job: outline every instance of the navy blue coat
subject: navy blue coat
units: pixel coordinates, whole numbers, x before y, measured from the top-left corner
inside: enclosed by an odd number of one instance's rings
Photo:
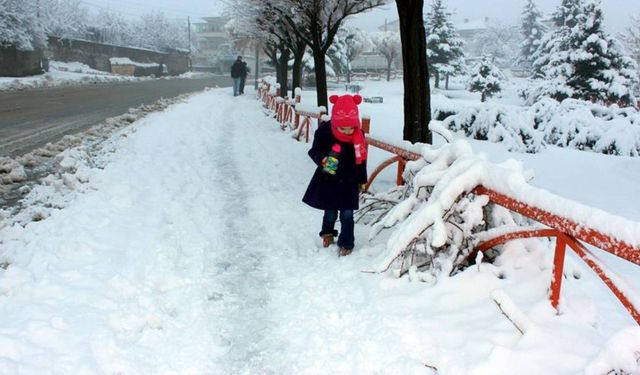
[[[312,147],[308,153],[317,166],[309,185],[303,198],[303,202],[314,208],[325,210],[359,209],[359,185],[367,183],[366,161],[357,166],[355,162],[355,152],[353,144],[340,142],[333,135],[330,122],[323,122],[315,133]],[[337,143],[341,144],[341,151],[338,157],[339,162],[336,174],[332,175],[322,171],[321,163],[323,158],[329,155],[332,146]]]

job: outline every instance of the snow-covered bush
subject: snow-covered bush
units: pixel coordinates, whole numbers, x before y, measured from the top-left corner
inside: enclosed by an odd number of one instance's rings
[[[393,271],[397,277],[408,273],[412,279],[433,283],[442,277],[451,275],[468,265],[467,258],[477,242],[477,236],[483,236],[489,227],[494,231],[527,223],[501,208],[490,204],[488,197],[469,193],[491,175],[498,176],[495,180],[526,181],[525,174],[520,163],[511,160],[499,165],[489,163],[485,156],[473,154],[470,144],[462,139],[438,147],[424,146],[422,159],[408,163],[405,174],[408,192],[372,229],[371,238],[377,237],[384,229],[395,229],[387,241],[387,250],[381,263],[374,270],[378,272]]]
[[[560,102],[547,97],[541,99],[530,107],[518,107],[488,103],[461,109],[456,107],[453,102],[442,96],[436,95],[432,101],[435,118],[442,121],[445,127],[452,131],[462,131],[468,137],[504,144],[510,151],[536,153],[547,144],[608,154],[627,156],[640,156],[640,111],[630,107],[623,108],[609,107],[575,99],[566,99]]]
[[[530,109],[534,117],[536,128],[543,133],[545,142],[562,147],[567,147],[582,150],[589,150],[601,153],[628,156],[640,156],[640,113],[632,108],[612,108],[573,99],[566,99],[560,103],[550,98],[546,98],[533,105]]]
[[[455,115],[447,117],[443,122],[448,129],[454,131],[462,131],[467,136],[476,139],[489,141],[503,144],[509,151],[535,153],[544,147],[543,134],[535,130],[533,116],[528,112],[503,106],[491,105],[485,105],[476,107],[466,107]]]

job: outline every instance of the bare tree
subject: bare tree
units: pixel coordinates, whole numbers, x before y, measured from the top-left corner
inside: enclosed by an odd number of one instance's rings
[[[399,33],[397,32],[387,31],[374,34],[372,38],[376,51],[385,57],[387,64],[387,81],[391,80],[390,79],[392,63],[401,56],[402,46]]]
[[[281,89],[281,96],[287,96],[289,87],[288,73],[290,60],[293,56],[293,88],[300,86],[302,74],[302,62],[307,44],[299,38],[288,23],[283,21],[276,7],[280,0],[236,0],[228,3],[228,10],[234,21],[234,30],[228,30],[234,42],[247,39],[259,44],[276,69],[276,76]]]
[[[317,102],[319,106],[327,106],[328,102],[326,71],[326,54],[333,41],[335,36],[345,19],[350,16],[355,15],[385,4],[387,0],[278,0],[277,9],[282,19],[286,21],[298,37],[304,41],[312,50],[314,59],[317,96]]]
[[[404,91],[404,118],[403,139],[412,142],[432,143],[432,135],[429,129],[429,123],[431,119],[429,76],[426,57],[426,40],[423,14],[424,0],[403,0],[396,2],[400,24],[400,33],[402,44]]]

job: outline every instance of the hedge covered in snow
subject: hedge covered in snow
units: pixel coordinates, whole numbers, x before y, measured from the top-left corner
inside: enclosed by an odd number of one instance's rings
[[[463,132],[466,136],[498,143],[504,143],[510,151],[536,153],[547,144],[614,155],[633,156],[640,156],[640,112],[633,108],[608,107],[574,99],[566,99],[561,102],[548,98],[543,98],[529,107],[521,107],[486,103],[460,108],[453,105],[451,101],[442,95],[433,96],[434,118],[442,120],[445,127],[455,132]]]

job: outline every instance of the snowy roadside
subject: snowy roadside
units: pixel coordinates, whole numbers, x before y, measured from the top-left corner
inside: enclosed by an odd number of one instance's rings
[[[99,167],[103,164],[94,157],[110,147],[109,139],[116,133],[149,114],[163,110],[173,104],[183,101],[192,94],[185,94],[171,99],[162,99],[148,105],[131,108],[124,114],[110,118],[84,131],[71,135],[64,136],[60,141],[48,144],[24,155],[17,157],[0,157],[0,219],[0,228],[18,221],[23,225],[29,222],[41,220],[47,217],[53,208],[62,208],[70,198],[69,194],[78,188],[82,188],[88,177],[85,173],[92,167]],[[35,192],[31,191],[35,186]]]
[[[527,241],[512,242],[496,264],[481,264],[433,286],[385,275],[360,273],[385,256],[384,242],[366,243],[368,227],[357,225],[356,253],[340,260],[334,252],[317,248],[317,233],[322,214],[299,202],[315,165],[305,156],[308,145],[294,141],[263,115],[258,103],[250,97],[233,98],[227,90],[211,90],[148,116],[115,133],[85,167],[69,173],[81,186],[63,208],[50,207],[50,216],[42,220],[0,228],[0,353],[0,373],[149,373],[318,374],[323,373],[434,374],[462,374],[601,374],[615,368],[633,368],[640,331],[580,262],[568,260],[562,315],[556,316],[546,299],[551,253]],[[529,326],[523,336],[492,301],[496,298],[515,309]]]
[[[193,79],[210,77],[210,73],[188,72],[179,76],[159,77],[161,78],[126,76],[95,70],[86,65],[77,62],[69,63],[51,61],[50,66],[50,71],[41,75],[24,77],[0,77],[0,92],[18,91],[31,89],[52,87],[85,85],[107,83],[129,82],[144,81],[156,79]]]

